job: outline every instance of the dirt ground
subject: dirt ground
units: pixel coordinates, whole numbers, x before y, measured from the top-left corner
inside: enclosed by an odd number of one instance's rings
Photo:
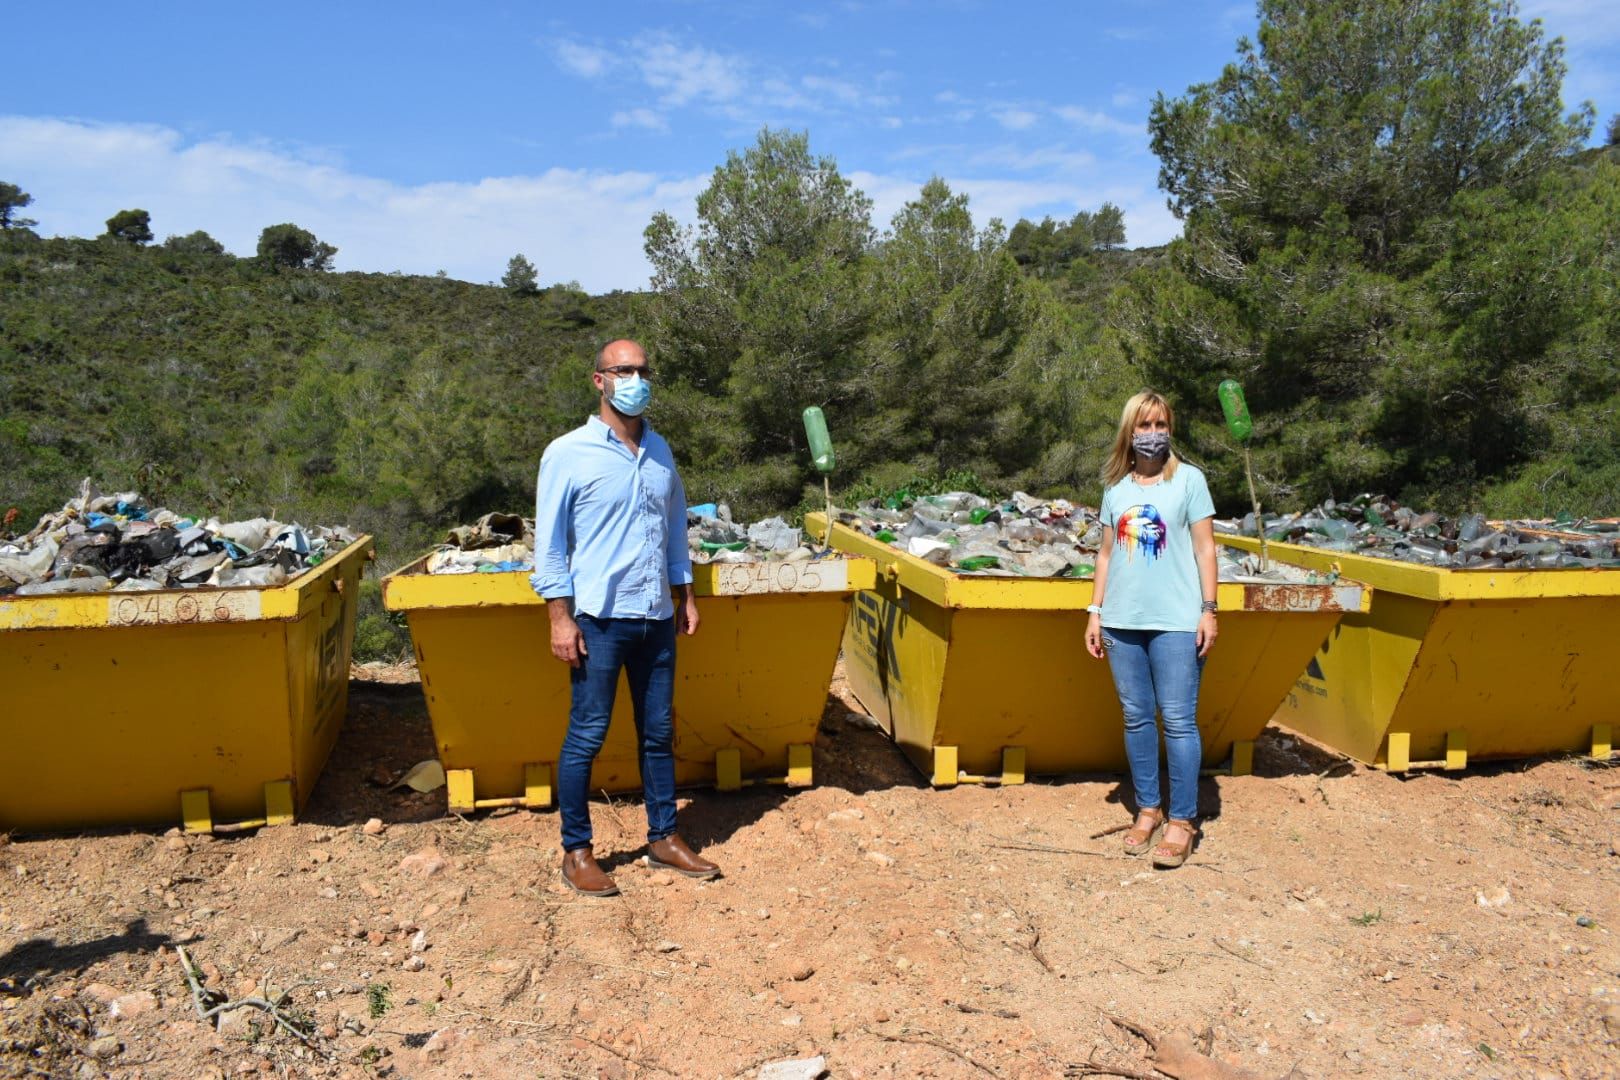
[[[712,884],[672,876],[639,863],[646,818],[623,798],[593,805],[599,853],[624,890],[615,900],[578,899],[559,884],[556,814],[520,810],[447,817],[444,795],[382,786],[434,749],[422,696],[410,670],[357,670],[346,728],[300,824],[217,838],[143,832],[0,839],[0,1075],[63,1077],[748,1077],[774,1062],[823,1056],[831,1077],[1617,1077],[1620,1062],[1620,770],[1572,758],[1473,767],[1466,775],[1385,776],[1271,728],[1256,749],[1256,776],[1206,780],[1202,845],[1184,869],[1158,872],[1117,850],[1127,817],[1119,777],[1064,777],[1016,787],[931,790],[835,680],[819,734],[814,788],[685,793],[682,832],[727,872]],[[281,999],[278,1016],[245,1004],[202,1021],[177,948],[200,970],[205,1004]]]

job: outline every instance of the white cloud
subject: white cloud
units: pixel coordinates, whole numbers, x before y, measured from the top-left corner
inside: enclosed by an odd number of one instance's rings
[[[1145,132],[1145,123],[1131,123],[1119,120],[1103,112],[1078,105],[1057,106],[1053,112],[1062,119],[1078,127],[1095,132],[1141,137]]]
[[[1027,109],[1017,108],[1007,108],[992,113],[994,117],[1001,126],[1009,130],[1020,131],[1029,129],[1036,124],[1039,118],[1037,114]]]
[[[192,141],[170,128],[0,116],[0,173],[36,196],[29,210],[41,233],[92,237],[103,231],[105,219],[120,208],[146,208],[158,236],[206,230],[237,255],[253,254],[260,231],[269,224],[292,221],[338,247],[338,269],[429,274],[440,270],[469,281],[497,281],[512,253],[521,251],[535,262],[544,281],[577,280],[592,292],[645,287],[648,275],[640,234],[654,212],[664,209],[687,221],[708,176],[670,177],[649,173],[553,168],[539,174],[411,185],[365,176],[282,149],[221,136]]]
[[[850,80],[811,75],[801,78],[801,84],[823,101],[828,101],[847,108],[883,108],[894,104],[893,98],[869,92]]]
[[[661,115],[648,108],[636,108],[615,112],[611,118],[611,123],[615,128],[631,127],[663,132],[668,131],[668,124]]]
[[[647,85],[661,94],[665,104],[678,106],[697,101],[721,103],[733,100],[742,94],[747,84],[747,64],[742,58],[719,53],[701,46],[684,44],[668,34],[656,33],[639,36],[633,43],[634,61]]]
[[[613,64],[613,55],[605,49],[564,40],[555,42],[553,48],[554,54],[560,66],[571,73],[587,78],[596,78],[605,73]]]

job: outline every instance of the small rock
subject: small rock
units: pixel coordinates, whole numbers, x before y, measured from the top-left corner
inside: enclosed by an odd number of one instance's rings
[[[235,985],[235,995],[237,999],[249,997],[259,996],[260,986],[258,982],[249,978],[244,978],[237,981]]]
[[[873,718],[861,713],[850,711],[845,714],[844,721],[848,726],[855,728],[880,729],[880,724]]]
[[[382,891],[380,887],[370,881],[362,880],[358,886],[359,890],[370,899],[379,899],[382,895]]]
[[[892,867],[896,861],[894,857],[882,852],[875,850],[871,850],[866,853],[867,860],[881,867]]]
[[[1588,928],[1595,925],[1595,920],[1588,916],[1582,915],[1575,920],[1577,926],[1584,928]]]
[[[100,1060],[106,1060],[116,1056],[124,1050],[123,1043],[115,1036],[105,1036],[93,1040],[88,1047],[88,1052],[91,1057]]]
[[[428,947],[425,930],[418,930],[411,940],[410,945],[410,949],[412,953],[423,953]]]
[[[762,920],[768,920],[771,916],[769,909],[762,908],[756,912],[756,916]]]
[[[433,876],[444,870],[447,864],[445,859],[436,849],[429,847],[420,850],[404,858],[399,865],[399,869],[403,872],[411,873],[424,878]]]
[[[208,907],[201,907],[191,912],[189,918],[193,921],[204,921],[210,918],[217,913],[215,909]]]
[[[652,884],[663,887],[666,887],[674,883],[674,876],[670,873],[666,871],[659,871],[652,874],[649,879]]]
[[[454,1029],[446,1028],[434,1033],[427,1041],[424,1047],[424,1053],[431,1055],[445,1053],[454,1048],[461,1039]]]
[[[264,953],[269,953],[277,950],[295,941],[303,933],[302,928],[273,927],[266,930],[259,945],[259,952]]]
[[[423,921],[429,919],[438,914],[441,909],[439,904],[430,903],[423,908],[420,917]]]
[[[387,935],[383,932],[379,930],[372,930],[367,932],[366,937],[368,944],[375,946],[381,946],[387,939]]]
[[[172,852],[181,853],[185,853],[189,851],[190,847],[187,841],[183,836],[176,835],[167,837],[164,842],[165,848]]]
[[[386,766],[380,763],[374,766],[370,771],[367,778],[371,784],[381,787],[388,787],[393,783],[395,774]]]
[[[784,972],[786,977],[796,982],[803,982],[815,974],[815,967],[805,962],[799,961],[789,965]]]
[[[406,959],[402,964],[402,968],[407,971],[416,972],[423,970],[425,966],[425,960],[421,955],[413,954]]]
[[[521,962],[511,959],[498,959],[491,962],[486,969],[490,974],[505,975],[515,973],[523,966]]]
[[[1610,1038],[1620,1040],[1620,1004],[1609,1005],[1603,1014],[1602,1022]]]
[[[812,1058],[778,1061],[761,1066],[757,1074],[758,1080],[816,1080],[826,1072],[826,1059],[824,1055],[818,1055]]]
[[[1479,906],[1487,908],[1499,908],[1508,904],[1512,899],[1506,886],[1499,886],[1487,892],[1483,891],[1476,892],[1476,902]]]
[[[672,953],[681,949],[679,944],[670,940],[662,940],[655,945],[655,950],[660,953]]]
[[[122,992],[104,983],[94,982],[79,991],[80,995],[91,999],[103,1005],[107,1005],[120,996]]]
[[[257,1016],[257,1011],[249,1007],[228,1010],[217,1015],[216,1020],[216,1030],[222,1038],[252,1041],[256,1039],[260,1031]]]
[[[362,831],[365,835],[372,836],[376,836],[381,834],[385,831],[386,826],[380,818],[373,817],[367,820],[362,827]]]
[[[850,823],[862,820],[865,812],[857,808],[832,811],[827,816],[826,820],[833,823]]]
[[[324,864],[330,862],[332,856],[330,851],[319,848],[308,851],[308,857],[310,862],[316,864]]]
[[[111,1016],[121,1019],[130,1019],[154,1012],[159,1007],[156,995],[148,991],[139,991],[118,997],[109,1004],[109,1012]]]

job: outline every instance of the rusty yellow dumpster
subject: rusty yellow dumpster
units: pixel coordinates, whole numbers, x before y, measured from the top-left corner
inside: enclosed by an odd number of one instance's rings
[[[982,577],[957,574],[841,525],[832,527],[832,547],[872,558],[878,565],[877,586],[856,596],[844,637],[845,671],[853,693],[937,787],[977,781],[1021,782],[1025,775],[1125,770],[1122,714],[1108,667],[1084,651],[1085,608],[1092,600],[1091,580]],[[1347,611],[1360,610],[1366,599],[1359,585],[1342,582],[1330,585],[1221,583],[1217,594],[1222,613],[1220,642],[1203,671],[1198,718],[1206,767],[1248,773],[1255,740],[1319,642]],[[819,535],[825,521],[812,514],[806,525]]]
[[[680,785],[713,784],[725,791],[760,782],[810,783],[812,747],[853,591],[871,587],[875,569],[869,560],[833,557],[804,562],[715,563],[693,567],[701,620],[699,633],[679,640],[674,702],[676,778]],[[407,614],[440,760],[446,771],[450,809],[462,811],[495,806],[550,806],[554,768],[567,727],[570,698],[568,667],[552,657],[546,612],[523,571],[442,575],[425,573],[425,557],[386,577],[383,584],[385,607]],[[614,715],[591,777],[592,790],[627,793],[641,786],[629,696],[622,675]]]
[[[1322,640],[1274,719],[1363,762],[1397,772],[1416,767],[1466,768],[1467,761],[1579,750],[1607,759],[1620,712],[1612,682],[1620,668],[1620,569],[1469,570],[1431,567],[1362,555],[1320,550],[1272,541],[1268,543],[1270,558],[1318,570],[1334,568],[1369,585],[1374,593],[1369,611],[1350,614]],[[1256,539],[1220,534],[1220,543],[1256,551]]]
[[[373,550],[366,535],[282,586],[175,590],[0,598],[0,685],[6,689],[0,736],[9,767],[0,791],[0,831],[182,823],[192,831],[290,821],[305,804],[335,740],[347,708],[348,675],[359,582]]]

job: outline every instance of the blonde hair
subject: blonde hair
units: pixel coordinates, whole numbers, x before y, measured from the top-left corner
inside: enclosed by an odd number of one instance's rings
[[[1104,489],[1112,487],[1135,468],[1135,456],[1132,440],[1137,423],[1149,410],[1160,409],[1173,433],[1174,427],[1173,411],[1165,398],[1152,390],[1144,390],[1131,397],[1125,404],[1117,433],[1102,474]],[[1162,470],[1163,480],[1172,479],[1179,460],[1172,450]]]

